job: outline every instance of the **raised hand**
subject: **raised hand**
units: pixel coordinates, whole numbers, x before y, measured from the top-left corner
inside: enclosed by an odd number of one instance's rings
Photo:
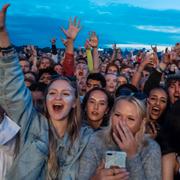
[[[65,34],[67,39],[70,39],[74,41],[76,39],[77,35],[79,32],[81,28],[80,25],[80,20],[77,21],[77,17],[76,16],[72,22],[72,20],[70,17],[69,22],[69,26],[67,30],[65,30],[62,26],[61,29],[64,33]]]
[[[113,44],[112,46],[113,50],[116,50],[116,44]]]
[[[61,38],[60,37],[61,41],[66,48],[68,44],[68,40],[63,38]]]
[[[152,67],[156,68],[159,62],[158,59],[157,54],[155,52],[149,53],[149,52],[145,54],[144,61],[143,60],[142,64],[148,65]]]
[[[128,124],[124,121],[126,120],[122,120],[118,123],[120,124],[117,124],[116,128],[116,132],[113,132],[113,135],[114,139],[121,150],[127,153],[127,156],[130,158],[136,155],[136,153],[137,153],[140,142],[137,141],[137,139],[139,139],[134,136],[133,135],[131,131],[127,125]]]
[[[5,26],[6,22],[6,14],[7,10],[10,5],[11,4],[6,4],[6,6],[5,4],[0,12],[0,31],[4,31],[6,28],[6,24]]]
[[[96,32],[89,32],[89,38],[90,36],[89,41],[89,43],[92,48],[97,48],[98,46],[98,38],[96,34]]]
[[[84,46],[86,50],[87,49],[90,49],[91,48],[90,41],[87,39]]]
[[[37,52],[36,48],[32,45],[31,44],[31,48],[32,54],[33,56],[37,56]]]
[[[174,51],[170,51],[170,61],[173,61],[177,59],[177,53]]]
[[[171,56],[169,52],[168,52],[164,54],[162,59],[162,63],[166,64],[167,65],[171,63]]]
[[[158,129],[154,122],[148,122],[146,125],[146,134],[149,134],[147,135],[153,139],[155,139],[156,138],[158,133]]]
[[[52,38],[51,40],[51,44],[54,45],[56,44],[56,38]]]
[[[153,52],[157,53],[157,46],[155,44],[154,48],[151,44],[151,47],[153,51]]]

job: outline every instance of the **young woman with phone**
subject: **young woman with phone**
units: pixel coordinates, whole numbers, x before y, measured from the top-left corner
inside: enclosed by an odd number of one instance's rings
[[[98,179],[99,180],[103,179],[104,180],[112,179],[125,180],[129,178],[131,180],[161,180],[161,153],[159,145],[153,140],[145,136],[144,131],[145,131],[146,115],[146,110],[145,106],[142,102],[131,96],[127,97],[118,97],[115,101],[110,117],[110,125],[107,129],[96,132],[91,138],[82,156],[81,155],[80,166],[79,179],[83,180],[92,178],[94,180]],[[105,166],[106,162],[102,163],[105,158],[107,151],[122,151],[127,154],[126,163],[126,169],[119,167],[113,167],[106,169]]]

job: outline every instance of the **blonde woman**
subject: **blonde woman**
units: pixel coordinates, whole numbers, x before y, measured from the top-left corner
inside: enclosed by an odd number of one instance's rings
[[[146,113],[145,107],[140,101],[135,98],[130,96],[131,97],[121,97],[117,98],[113,107],[110,119],[111,124],[109,128],[105,130],[99,131],[92,136],[81,158],[80,165],[80,173],[79,175],[81,180],[86,180],[91,178],[94,180],[99,179],[108,180],[112,179],[125,180],[129,179],[132,180],[161,180],[161,154],[160,149],[157,143],[151,139],[144,136]],[[105,155],[108,150],[118,151],[122,151],[126,152],[127,156],[126,163],[126,169],[118,168],[114,168],[104,169],[104,163],[100,163],[105,159]]]

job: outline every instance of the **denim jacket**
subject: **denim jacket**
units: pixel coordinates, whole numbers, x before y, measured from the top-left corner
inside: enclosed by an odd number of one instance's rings
[[[139,148],[138,152],[134,157],[126,159],[126,168],[129,173],[129,180],[161,180],[161,153],[159,145],[153,140],[145,136],[143,146]],[[87,146],[80,159],[80,166],[79,179],[77,180],[90,180],[96,171],[97,168],[102,161],[103,160],[105,160],[106,152],[107,151],[121,151],[119,147],[115,144],[110,135],[110,132],[108,128],[101,130],[95,132],[91,137]]]
[[[7,175],[7,179],[20,180],[33,180],[46,179],[46,174],[48,155],[49,149],[48,151],[49,138],[48,134],[49,130],[49,126],[46,118],[41,114],[36,111],[33,107],[32,99],[30,91],[26,87],[24,81],[24,77],[16,54],[13,53],[6,56],[0,58],[0,104],[11,118],[21,127],[19,144],[20,148],[20,151],[11,168],[10,171]],[[91,129],[85,127],[81,128],[79,138],[78,137],[72,146],[67,133],[62,139],[58,141],[57,151],[59,155],[59,158],[61,166],[59,172],[59,179],[67,180],[71,180],[78,179],[79,158],[82,152],[86,146],[92,131]]]

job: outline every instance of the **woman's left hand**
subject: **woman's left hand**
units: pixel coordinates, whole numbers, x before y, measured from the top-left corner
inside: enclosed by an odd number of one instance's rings
[[[69,22],[69,26],[67,30],[65,30],[62,26],[61,29],[64,33],[68,40],[69,39],[73,41],[76,39],[77,35],[81,29],[80,22],[81,21],[76,19],[78,18],[76,16],[72,22],[72,20],[70,17]]]

